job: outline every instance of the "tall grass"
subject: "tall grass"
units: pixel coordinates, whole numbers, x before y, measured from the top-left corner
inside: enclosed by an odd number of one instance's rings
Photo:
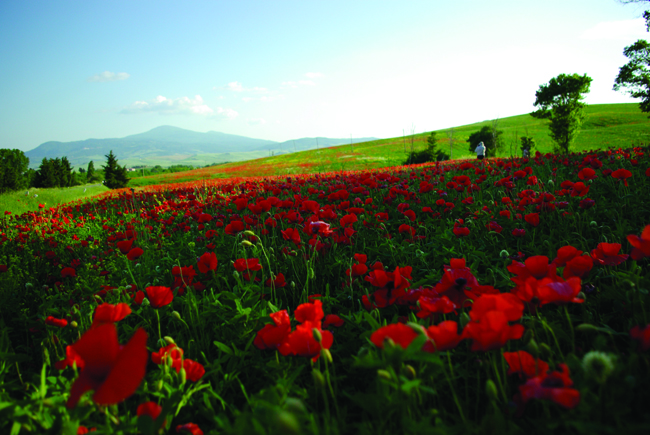
[[[47,208],[54,207],[58,205],[95,196],[110,191],[106,186],[100,185],[89,185],[75,186],[67,188],[32,188],[0,195],[0,211],[4,212],[8,211],[14,214],[22,214],[26,212],[39,210],[39,208]]]

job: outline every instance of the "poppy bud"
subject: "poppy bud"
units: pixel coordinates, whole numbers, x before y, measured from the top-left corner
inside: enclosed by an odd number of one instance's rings
[[[296,285],[294,281],[291,281],[291,285],[292,289],[295,289]]]
[[[158,342],[158,346],[161,347],[165,347],[167,344],[165,340],[161,339],[159,339]]]
[[[280,430],[279,433],[287,434],[292,435],[296,435],[301,433],[300,426],[295,416],[291,413],[284,410],[280,410],[276,413],[275,418],[277,425]]]
[[[315,273],[313,269],[313,268],[310,267],[309,271],[310,277],[310,279],[314,279],[315,277]]]
[[[591,227],[596,227],[598,226],[597,222],[593,221],[591,221],[590,224]]]
[[[466,312],[464,312],[460,315],[459,320],[461,328],[462,329],[466,328],[465,327],[470,321],[471,320],[469,316]]]
[[[239,280],[240,275],[239,275],[238,271],[234,270],[236,271],[233,271],[233,277],[237,280]]]
[[[192,241],[188,243],[188,247],[191,249],[194,249],[195,247],[195,242]]]
[[[304,404],[301,400],[297,398],[287,397],[284,403],[284,408],[288,411],[295,414],[306,414],[307,410]]]
[[[33,287],[33,284],[31,283],[27,283],[26,282],[25,287],[28,289]]]
[[[490,379],[489,378],[486,382],[485,387],[486,394],[491,401],[496,401],[498,397],[498,391],[494,382]]]
[[[320,371],[316,369],[312,369],[312,377],[314,381],[316,388],[320,389],[324,388],[325,384],[325,380],[324,377]]]
[[[144,306],[149,306],[150,304],[150,302],[147,297],[143,298],[141,305]]]
[[[163,387],[163,379],[159,379],[154,386],[154,391],[161,391]]]
[[[179,314],[177,311],[173,311],[171,314],[171,316],[178,320],[181,320],[180,312]]]
[[[385,380],[391,380],[391,374],[387,371],[382,369],[378,369],[377,372],[378,377]]]
[[[552,351],[550,347],[545,343],[543,343],[539,346],[540,348],[540,354],[542,359],[545,360],[549,360],[552,355]]]
[[[414,380],[417,376],[416,372],[413,366],[406,364],[402,369],[402,374],[407,378],[410,380]]]
[[[247,240],[244,240],[239,244],[244,247],[249,247],[254,245],[249,241]]]
[[[528,329],[524,335],[522,339],[522,343],[525,345],[526,345],[534,338],[534,334],[533,330],[529,329]]]
[[[502,250],[499,255],[500,255],[500,257],[505,259],[509,258],[510,255],[508,251],[506,250]]]
[[[70,326],[74,328],[77,328],[78,327],[78,323],[76,321],[72,321],[71,323],[70,321]]]
[[[527,344],[526,349],[533,357],[537,358],[539,355],[539,347],[534,339],[531,339],[529,343]]]
[[[313,328],[312,331],[313,336],[316,341],[320,344],[322,341],[322,335],[320,331],[316,328]]]
[[[586,332],[591,331],[597,331],[601,330],[597,327],[593,325],[585,323],[578,325],[575,329],[578,331]]]
[[[584,292],[580,291],[576,297],[577,299],[586,300],[586,296]]]
[[[245,235],[253,237],[256,236],[254,232],[250,230],[247,230],[242,233]]]
[[[330,349],[321,349],[320,355],[327,360],[330,364],[333,363],[333,359],[330,351],[328,350]]]
[[[180,369],[179,373],[181,380],[181,385],[183,385],[186,383],[187,377],[187,373],[184,367]]]
[[[175,344],[175,342],[173,338],[169,336],[166,336],[163,338],[167,344]]]

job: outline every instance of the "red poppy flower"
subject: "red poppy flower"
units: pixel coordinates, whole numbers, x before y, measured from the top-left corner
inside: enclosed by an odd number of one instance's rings
[[[127,344],[121,348],[118,339],[115,324],[104,324],[90,329],[73,345],[74,350],[83,360],[85,365],[80,374],[71,387],[70,396],[66,404],[69,409],[75,407],[83,393],[90,390],[94,390],[93,401],[100,405],[110,405],[119,403],[133,394],[140,384],[144,377],[148,355],[146,347],[147,335],[143,328],[138,329]]]
[[[162,410],[162,406],[161,406],[154,402],[150,401],[139,405],[136,412],[138,417],[145,415],[151,417],[152,420],[155,420],[160,414]]]
[[[142,248],[138,247],[137,247],[130,250],[127,255],[127,258],[132,261],[138,258],[143,255],[144,252]]]
[[[621,244],[615,243],[599,243],[595,249],[591,251],[591,256],[599,265],[616,266],[624,262],[630,256],[626,254],[618,254],[621,248]]]
[[[418,336],[418,333],[410,327],[401,323],[390,324],[379,329],[374,332],[373,333],[370,338],[372,343],[376,346],[383,349],[386,340],[389,339],[397,345],[405,349],[409,346],[414,339]]]
[[[340,327],[344,325],[344,320],[337,315],[335,314],[330,314],[326,315],[323,321],[323,328],[327,327],[331,325],[336,327]]]
[[[518,285],[523,285],[530,276],[534,277],[536,279],[541,279],[545,277],[556,277],[556,265],[553,264],[549,265],[549,259],[545,256],[533,256],[526,259],[524,264],[513,260],[511,264],[507,266],[507,270],[512,273],[518,275],[510,279]]]
[[[571,192],[571,197],[573,197],[577,196],[582,197],[586,195],[589,191],[589,186],[586,185],[582,182],[578,182],[574,184],[573,184]]]
[[[459,238],[462,237],[467,236],[471,233],[470,232],[469,228],[465,227],[454,227],[452,231],[453,231],[454,235]]]
[[[296,246],[299,246],[301,242],[300,234],[299,231],[293,228],[287,228],[286,230],[282,230],[281,232],[284,239],[285,240],[293,242]]]
[[[210,253],[206,252],[199,258],[198,263],[198,268],[201,273],[205,274],[216,269],[218,265],[218,261],[215,253],[213,252]]]
[[[8,267],[9,266],[0,264],[0,273],[4,273],[7,272],[8,268]]]
[[[524,217],[525,221],[534,227],[538,226],[540,222],[539,213],[529,213],[531,214],[526,214]]]
[[[591,180],[597,178],[595,170],[591,168],[587,168],[585,167],[578,173],[578,177],[582,180],[586,181]]]
[[[623,180],[624,184],[627,188],[628,184],[627,179],[631,177],[632,177],[632,173],[629,170],[622,168],[611,173],[611,176],[616,179]]]
[[[593,265],[593,259],[589,256],[585,255],[581,255],[570,259],[566,264],[563,273],[563,278],[567,279],[571,277],[576,277],[582,279],[586,277],[592,269]]]
[[[469,314],[471,319],[474,321],[480,321],[487,312],[494,311],[498,311],[503,313],[508,321],[517,321],[522,317],[524,309],[524,304],[518,297],[511,293],[500,293],[498,294],[485,294],[478,298],[473,304]]]
[[[630,337],[635,340],[639,341],[639,349],[642,351],[646,351],[650,349],[650,325],[646,325],[643,329],[638,325],[633,327],[630,331]]]
[[[127,303],[119,303],[115,305],[107,303],[103,303],[96,308],[94,314],[92,327],[105,323],[114,323],[123,319],[132,312]]]
[[[319,358],[321,349],[329,349],[333,343],[333,335],[329,330],[320,330],[320,322],[316,323],[311,321],[307,321],[297,326],[295,330],[288,335],[278,349],[281,354],[285,356],[291,355],[300,356],[311,358],[314,362]],[[318,330],[321,337],[321,342],[316,341],[314,330]]]
[[[137,291],[135,296],[134,301],[137,305],[141,305],[145,297],[145,293],[143,291],[139,290],[140,291]]]
[[[61,276],[62,278],[71,277],[76,277],[76,270],[71,267],[66,267],[61,270]]]
[[[48,316],[45,320],[45,324],[51,326],[62,328],[68,325],[68,321],[64,319],[59,319],[52,316]]]
[[[353,264],[351,268],[347,270],[346,269],[345,275],[349,277],[350,275],[354,277],[364,275],[368,270],[367,264],[359,263],[357,264]]]
[[[518,351],[516,352],[504,352],[503,355],[509,367],[507,374],[510,375],[515,373],[522,377],[527,379],[547,374],[550,366],[545,362],[539,359],[535,359],[532,355],[525,351]]]
[[[225,228],[225,233],[229,235],[233,235],[242,231],[245,229],[245,224],[241,221],[231,221]]]
[[[425,318],[435,314],[447,314],[452,312],[458,308],[447,296],[443,295],[442,297],[426,295],[421,295],[417,301],[417,305],[421,308],[416,314],[418,318]]]
[[[460,342],[463,339],[462,334],[458,334],[458,325],[456,321],[444,321],[437,325],[433,325],[426,329],[427,336],[433,341],[425,343],[422,350],[429,352],[443,351],[455,348]]]
[[[76,364],[77,369],[82,369],[85,364],[81,356],[77,354],[72,346],[68,345],[66,348],[66,355],[65,359],[56,362],[55,366],[58,370],[62,370],[69,366],[71,367]]]
[[[320,326],[320,322],[324,316],[324,313],[322,307],[322,302],[316,298],[313,302],[307,303],[302,304],[297,307],[294,313],[294,317],[298,322],[303,323],[307,321],[310,321]]]
[[[171,303],[173,299],[173,293],[169,287],[159,286],[152,286],[146,288],[147,296],[150,302],[152,307],[156,309]]]
[[[190,359],[183,359],[183,368],[186,373],[186,379],[190,381],[195,382],[202,378],[205,373],[205,370],[202,364]],[[180,372],[180,366],[177,366],[177,372]]]
[[[193,423],[187,423],[185,424],[176,426],[176,432],[179,433],[184,432],[188,432],[192,435],[204,435],[203,431],[199,428],[199,426]]]
[[[531,295],[537,299],[537,303],[541,306],[551,303],[558,305],[564,305],[570,303],[582,303],[585,301],[577,297],[581,290],[581,282],[580,278],[574,277],[570,277],[565,281],[559,278],[545,278],[541,280],[537,280],[530,278],[526,281],[525,288],[525,294]],[[523,300],[531,301],[531,299],[526,298]]]
[[[526,230],[524,229],[515,229],[512,231],[512,235],[515,237],[524,237],[526,233]]]
[[[184,352],[181,348],[176,345],[177,344],[172,343],[162,348],[160,348],[158,352],[152,352],[151,358],[152,362],[159,365],[165,362],[165,358],[168,356],[174,361],[178,361],[182,360]]]
[[[283,310],[270,314],[274,324],[267,324],[259,331],[258,331],[253,343],[258,349],[277,349],[286,338],[291,331],[290,319],[287,310]]]
[[[519,386],[520,395],[524,405],[531,399],[537,399],[550,400],[568,409],[572,409],[578,405],[580,399],[580,395],[579,391],[571,387],[573,383],[569,376],[569,370],[566,364],[559,364],[561,371],[557,371],[547,374],[543,374],[530,379],[523,385]]]
[[[134,239],[127,239],[129,240],[125,240],[117,242],[117,246],[121,253],[126,255],[131,249],[134,241]]]
[[[576,257],[581,255],[583,252],[572,246],[568,245],[558,249],[556,257],[551,263],[559,267],[565,266],[567,262]]]
[[[634,235],[628,235],[627,239],[633,248],[630,255],[635,261],[641,260],[645,257],[650,257],[650,225],[647,225],[642,232],[641,237]]]
[[[405,233],[412,237],[416,234],[416,229],[411,226],[407,224],[403,224],[398,227],[398,231],[401,235]]]
[[[250,271],[258,271],[262,269],[262,267],[259,263],[259,259],[255,258],[245,259],[244,258],[235,260],[233,265],[235,269],[239,272]]]
[[[270,276],[265,282],[265,287],[270,287],[281,288],[286,286],[286,281],[285,276],[281,273],[279,273],[273,280]]]
[[[487,351],[500,348],[504,346],[508,340],[519,339],[523,335],[524,329],[522,324],[509,325],[507,315],[500,311],[489,311],[481,317],[479,321],[472,321],[467,324],[463,332],[463,338],[473,339],[471,351]]]

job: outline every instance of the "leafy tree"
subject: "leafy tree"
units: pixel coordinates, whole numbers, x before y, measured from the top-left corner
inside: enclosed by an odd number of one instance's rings
[[[29,160],[21,150],[15,149],[0,149],[0,193],[21,189],[28,186],[28,177],[27,175]]]
[[[496,130],[489,126],[484,126],[478,131],[471,134],[468,139],[469,145],[468,149],[470,153],[474,153],[476,148],[480,142],[483,142],[486,148],[486,157],[495,157],[497,150],[501,149],[503,145],[503,130]]]
[[[645,113],[650,112],[650,44],[645,40],[639,40],[624,49],[624,55],[629,59],[628,63],[620,68],[618,76],[616,77],[613,89],[617,91],[624,89],[631,97],[643,99],[639,104],[641,111]]]
[[[535,140],[531,137],[522,136],[520,139],[521,141],[521,150],[523,155],[524,150],[528,148],[530,155],[532,155],[533,151],[536,146]]]
[[[548,84],[541,85],[536,92],[536,100],[534,104],[539,109],[530,115],[540,119],[549,119],[550,136],[557,144],[556,152],[568,153],[571,146],[578,134],[584,118],[584,110],[585,104],[580,101],[584,99],[583,94],[588,93],[592,79],[586,75],[581,76],[577,74],[561,74],[551,79]]]
[[[55,159],[43,158],[42,162],[39,168],[36,172],[33,182],[33,187],[46,188],[52,188],[58,186],[58,164]]]
[[[106,165],[103,164],[105,185],[111,189],[123,188],[127,186],[129,179],[127,175],[127,171],[125,166],[120,166],[117,159],[111,149],[109,155],[104,156],[107,158]]]
[[[418,151],[411,151],[405,163],[406,164],[418,164],[440,160],[444,160],[449,157],[441,151],[437,149],[437,143],[436,132],[431,132],[427,139],[427,146],[424,150]]]

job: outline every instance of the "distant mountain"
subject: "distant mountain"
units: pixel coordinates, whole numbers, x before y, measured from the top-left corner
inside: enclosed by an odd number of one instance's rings
[[[144,133],[132,135],[123,138],[93,139],[70,142],[46,142],[24,154],[30,159],[30,167],[38,168],[43,158],[53,158],[66,156],[73,166],[85,166],[91,159],[97,163],[105,161],[105,156],[112,150],[121,163],[125,161],[143,163],[165,160],[170,162],[192,160],[190,157],[200,155],[210,155],[209,159],[214,160],[214,156],[221,154],[237,154],[237,160],[246,159],[248,153],[252,159],[259,157],[261,152],[284,153],[350,143],[350,139],[306,138],[281,143],[212,131],[202,133],[171,126],[160,126]],[[354,143],[372,140],[375,138],[352,139]]]

